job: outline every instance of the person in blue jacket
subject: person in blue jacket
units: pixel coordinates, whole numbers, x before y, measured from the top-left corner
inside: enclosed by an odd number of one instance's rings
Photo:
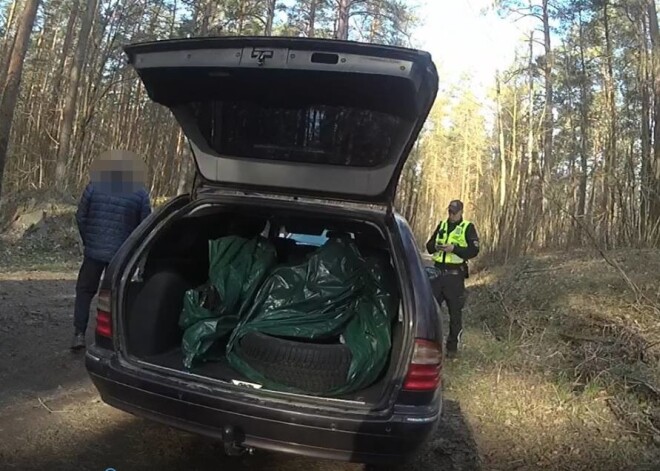
[[[85,348],[85,339],[91,303],[98,290],[102,274],[109,263],[123,243],[137,227],[151,212],[150,197],[143,183],[143,179],[145,172],[144,165],[133,152],[112,150],[104,153],[92,164],[91,179],[84,190],[77,209],[76,220],[84,248],[84,256],[76,284],[76,296],[74,312],[74,335],[71,348],[77,350]]]

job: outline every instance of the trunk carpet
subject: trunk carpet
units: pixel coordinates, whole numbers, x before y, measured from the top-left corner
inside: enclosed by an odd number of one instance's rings
[[[191,372],[198,375],[226,381],[234,380],[245,381],[249,382],[249,380],[230,366],[227,360],[224,358],[220,360],[207,362],[193,368]],[[177,348],[165,353],[146,357],[142,360],[156,365],[182,371],[186,371],[183,365],[183,355],[180,348]],[[339,399],[360,401],[361,402],[376,402],[381,396],[385,385],[383,379],[370,387],[354,393],[343,396]]]

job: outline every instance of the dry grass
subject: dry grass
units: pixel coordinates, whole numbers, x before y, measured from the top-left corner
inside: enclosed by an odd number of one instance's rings
[[[460,401],[473,426],[487,469],[656,469],[660,459],[660,268],[660,251],[625,250],[606,254],[621,267],[635,287],[634,291],[619,271],[589,253],[547,254],[521,259],[509,265],[479,272],[470,281],[464,350],[460,360],[447,365],[447,394]]]

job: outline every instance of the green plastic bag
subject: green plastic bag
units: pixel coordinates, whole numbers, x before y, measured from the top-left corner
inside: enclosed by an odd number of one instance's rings
[[[366,261],[365,287],[362,293],[356,299],[353,308],[355,314],[343,333],[344,339],[352,354],[352,359],[348,374],[347,383],[342,389],[334,392],[334,394],[343,394],[365,388],[376,380],[387,364],[391,348],[391,326],[397,311],[396,282],[391,276],[391,268],[380,260],[373,258]]]
[[[276,253],[274,247],[263,238],[245,239],[234,235],[209,241],[209,278],[207,283],[201,287],[186,292],[179,324],[184,330],[182,345],[185,367],[190,369],[195,362],[207,359],[210,348],[217,340],[228,335],[237,326],[242,314],[249,305],[257,290],[276,261]]]
[[[282,266],[273,270],[259,290],[252,305],[232,334],[227,346],[227,358],[232,366],[251,380],[271,389],[302,393],[310,393],[269,379],[266,372],[258,371],[240,357],[240,340],[249,332],[258,332],[274,336],[313,340],[343,336],[346,346],[351,350],[352,360],[344,386],[331,391],[316,392],[330,396],[343,394],[360,389],[373,382],[380,374],[388,359],[391,345],[391,322],[396,311],[395,286],[388,277],[390,270],[376,259],[364,261],[354,243],[341,239],[331,239],[304,263],[294,266]]]

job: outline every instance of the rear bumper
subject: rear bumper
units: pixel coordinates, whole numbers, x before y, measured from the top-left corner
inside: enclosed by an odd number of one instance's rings
[[[416,408],[416,413],[396,413],[385,418],[375,419],[367,416],[333,417],[319,411],[299,410],[244,396],[237,399],[237,393],[223,394],[185,384],[179,380],[169,382],[152,380],[116,365],[116,360],[96,356],[93,351],[86,356],[87,369],[104,402],[121,410],[177,428],[222,440],[224,431],[230,430],[238,445],[317,458],[377,464],[403,460],[417,449],[436,428],[440,414],[439,407],[429,414],[420,414],[419,410],[432,411],[426,408]]]

